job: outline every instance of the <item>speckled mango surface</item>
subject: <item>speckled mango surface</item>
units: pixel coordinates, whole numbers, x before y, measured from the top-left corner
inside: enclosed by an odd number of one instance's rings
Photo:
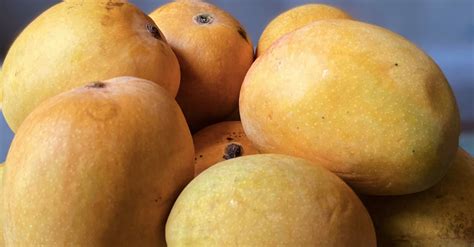
[[[392,195],[412,193],[429,188],[444,176],[457,150],[460,130],[460,116],[451,88],[442,72],[432,59],[414,45],[402,37],[381,27],[350,20],[321,20],[287,35],[278,41],[253,64],[246,77],[241,91],[240,104],[241,119],[245,132],[256,148],[264,152],[288,154],[319,162],[340,176],[358,192],[381,195]]]
[[[244,28],[234,16],[217,6],[204,1],[189,1],[171,1],[153,11],[150,15],[163,32],[177,56],[181,66],[181,84],[176,98],[181,108],[193,133],[207,126],[223,120],[237,107],[240,88],[246,73],[254,60],[253,45]]]
[[[4,238],[3,233],[4,235],[3,226],[3,217],[4,211],[2,207],[0,207],[0,246],[5,246]],[[0,202],[3,202],[3,179],[4,167],[4,163],[3,163],[1,164],[0,165]],[[0,205],[4,205],[2,204],[0,204]]]
[[[132,4],[122,0],[69,0],[58,3],[41,14],[26,27],[16,39],[8,51],[3,64],[3,75],[0,79],[3,80],[3,112],[6,120],[11,129],[15,132],[29,113],[43,101],[60,93],[93,81],[105,80],[120,76],[134,76],[152,81],[166,88],[172,96],[176,96],[180,82],[180,74],[178,60],[153,20]]]
[[[356,195],[342,180],[321,166],[310,163],[302,159],[282,155],[268,154],[259,154],[240,157],[222,162],[204,171],[189,184],[180,195],[174,205],[166,225],[166,239],[168,246],[328,246],[375,246],[375,235],[371,220],[366,210]]]
[[[330,19],[353,19],[350,15],[342,10],[332,6],[323,4],[316,4],[312,3],[295,7],[282,13],[273,19],[265,28],[260,37],[257,48],[257,57],[264,53],[271,45],[284,35],[303,27],[315,21]]]
[[[456,157],[446,176],[437,184],[428,190],[418,193],[402,196],[362,197],[376,226],[377,238],[380,246],[425,246],[429,247],[456,246],[470,247],[474,245],[474,160],[465,150],[459,149]]]
[[[70,245],[75,246],[165,246],[165,222],[174,201],[182,189],[193,178],[193,163],[194,152],[191,135],[179,106],[166,90],[152,82],[136,78],[122,77],[102,82],[98,82],[63,93],[47,100],[32,112],[18,130],[7,157],[4,181],[4,234],[7,246],[36,246],[41,245],[50,247]]]

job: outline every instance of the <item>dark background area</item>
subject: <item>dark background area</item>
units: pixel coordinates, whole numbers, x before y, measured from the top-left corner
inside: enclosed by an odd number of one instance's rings
[[[474,153],[474,1],[470,0],[334,0],[330,1],[322,0],[316,3],[324,3],[339,7],[348,12],[356,19],[385,27],[406,37],[428,53],[440,66],[446,75],[456,95],[461,112],[463,125],[463,133],[460,144],[472,154]],[[281,12],[295,6],[316,1],[288,0],[215,0],[209,2],[214,3],[232,14],[245,26],[255,46],[262,31],[268,22]],[[24,27],[43,11],[59,1],[47,0],[0,0],[0,65],[11,43]],[[13,135],[7,126],[2,116],[0,120],[0,161],[4,160]],[[158,0],[129,0],[147,13],[168,1]]]

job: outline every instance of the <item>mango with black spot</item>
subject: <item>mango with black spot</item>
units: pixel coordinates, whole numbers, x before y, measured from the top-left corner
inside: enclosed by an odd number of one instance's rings
[[[206,126],[223,120],[237,107],[240,88],[246,73],[253,61],[253,46],[249,37],[239,21],[225,11],[214,5],[201,1],[174,1],[160,7],[151,13],[150,17],[154,20],[163,32],[177,56],[180,63],[182,79],[177,98],[193,133]]]
[[[180,81],[179,63],[175,55],[156,25],[149,17],[136,7],[124,0],[66,0],[55,5],[41,14],[24,29],[11,46],[5,58],[2,77],[3,91],[3,112],[10,128],[15,132],[29,113],[43,101],[60,93],[93,81],[105,80],[119,76],[134,76],[152,81],[162,86],[174,97],[177,93]]]
[[[196,176],[206,169],[219,162],[237,157],[260,153],[253,146],[246,136],[240,121],[226,121],[209,126],[201,130],[192,136],[196,152],[194,164],[195,170],[195,176]]]
[[[6,162],[7,169],[4,179],[4,234],[7,246],[89,246],[165,246],[165,222],[174,201],[182,189],[193,177],[193,162],[194,152],[191,135],[182,112],[173,97],[162,87],[150,81],[131,77],[121,77],[105,81],[96,82],[58,95],[47,100],[33,111],[20,127],[12,143]]]

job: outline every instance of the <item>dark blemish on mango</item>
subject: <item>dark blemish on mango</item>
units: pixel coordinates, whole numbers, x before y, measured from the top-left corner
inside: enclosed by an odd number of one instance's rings
[[[415,153],[415,150],[413,148],[412,153]]]
[[[230,137],[227,137],[226,140],[231,141],[234,139]]]
[[[234,158],[239,157],[243,154],[242,146],[239,145],[234,143],[230,143],[232,144],[227,145],[224,151],[223,159],[227,160]]]
[[[242,38],[247,42],[248,40],[246,31],[241,27],[239,27],[238,26],[237,31]]]
[[[210,14],[206,13],[202,13],[193,17],[194,22],[200,25],[208,25],[213,23],[214,17]]]
[[[199,155],[200,158],[204,157],[202,156],[204,155]]]
[[[116,2],[112,0],[111,0],[107,2],[106,7],[107,10],[111,10],[115,7],[121,7],[125,4],[124,3],[118,2]]]
[[[100,88],[105,88],[106,86],[107,85],[103,82],[97,81],[98,82],[93,82],[87,85],[86,84],[86,88],[93,88],[91,89]]]
[[[154,38],[159,40],[163,40],[163,36],[162,38],[161,33],[157,26],[153,24],[147,24],[146,27],[147,31],[151,33]]]
[[[325,116],[320,117],[324,120],[325,118]]]
[[[399,64],[397,63],[395,63],[395,66],[399,66]]]

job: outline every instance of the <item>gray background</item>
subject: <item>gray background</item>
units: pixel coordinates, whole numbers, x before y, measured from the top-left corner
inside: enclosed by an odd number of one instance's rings
[[[444,71],[454,90],[461,110],[463,125],[463,134],[461,138],[461,145],[474,155],[474,13],[474,0],[334,0],[330,1],[322,0],[316,2],[330,4],[342,8],[355,18],[363,21],[376,24],[390,29],[405,36],[431,55]],[[230,12],[245,26],[255,45],[261,33],[266,24],[279,13],[294,6],[315,1],[289,0],[216,0],[211,2]],[[50,6],[60,1],[46,0],[0,0],[0,63],[17,34],[35,17]],[[9,130],[2,116],[0,120],[0,161],[4,160],[11,140],[13,136]],[[130,0],[143,10],[148,13],[168,1],[158,0]]]

